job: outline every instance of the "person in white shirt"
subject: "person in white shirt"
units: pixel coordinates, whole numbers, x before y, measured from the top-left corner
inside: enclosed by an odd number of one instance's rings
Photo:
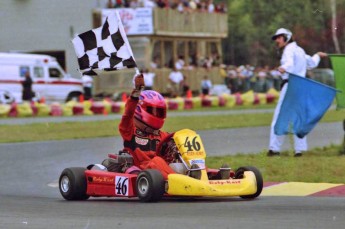
[[[154,83],[155,73],[151,72],[147,69],[146,68],[143,72],[145,86],[144,90],[153,90]]]
[[[201,87],[203,96],[204,95],[208,95],[210,90],[212,86],[212,82],[211,81],[208,77],[206,74],[201,82]]]
[[[182,70],[184,68],[185,64],[185,62],[183,58],[185,58],[183,56],[179,56],[178,60],[175,62],[175,68],[178,70]]]
[[[182,83],[184,78],[182,73],[174,67],[172,71],[169,75],[169,79],[170,83],[168,86],[170,88],[171,92],[171,96],[173,97],[180,96],[181,94],[181,81]]]
[[[87,75],[83,75],[82,78],[83,87],[84,93],[84,99],[87,100],[88,100],[92,98],[92,92],[93,78],[91,76]]]
[[[271,125],[269,149],[267,156],[276,156],[280,155],[281,147],[284,141],[285,135],[281,136],[275,135],[274,131],[274,127],[278,117],[280,110],[282,102],[283,102],[288,85],[288,79],[289,73],[304,77],[306,76],[307,69],[316,68],[320,61],[320,57],[326,57],[327,53],[319,52],[312,56],[307,55],[303,49],[297,45],[297,43],[293,40],[292,33],[289,29],[281,28],[276,31],[276,33],[272,36],[272,40],[274,40],[278,48],[282,53],[278,70],[281,74],[282,79],[281,90],[279,100],[276,107]],[[302,152],[307,151],[307,140],[306,136],[303,138],[299,138],[294,134],[294,144],[295,156],[302,156]]]
[[[207,9],[208,13],[213,13],[215,10],[215,6],[213,2],[213,0],[209,0],[208,2]]]

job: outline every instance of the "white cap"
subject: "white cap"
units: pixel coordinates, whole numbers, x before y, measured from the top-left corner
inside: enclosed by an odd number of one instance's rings
[[[272,35],[272,40],[275,40],[278,36],[282,35],[286,35],[287,39],[286,43],[287,42],[291,39],[292,35],[292,32],[290,30],[283,28],[279,28],[273,36]]]

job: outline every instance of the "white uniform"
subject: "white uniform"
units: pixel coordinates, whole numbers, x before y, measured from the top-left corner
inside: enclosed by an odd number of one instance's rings
[[[289,73],[293,74],[304,77],[306,76],[307,69],[316,68],[320,61],[320,56],[316,54],[312,56],[307,55],[303,49],[296,44],[296,42],[293,42],[286,45],[283,52],[281,60],[281,65],[280,67],[285,69],[287,73],[282,74],[282,80],[287,80]],[[282,144],[284,143],[285,135],[278,136],[274,134],[274,127],[277,120],[284,97],[287,89],[288,83],[286,83],[281,90],[279,100],[275,109],[273,119],[271,125],[270,138],[269,149],[275,152],[280,152]],[[306,136],[303,138],[299,138],[294,134],[294,145],[295,153],[297,152],[306,151],[308,147],[307,144],[307,140]]]
[[[151,72],[146,72],[148,73],[143,73],[144,77],[145,87],[149,87],[152,88],[154,84],[154,81],[155,73]]]

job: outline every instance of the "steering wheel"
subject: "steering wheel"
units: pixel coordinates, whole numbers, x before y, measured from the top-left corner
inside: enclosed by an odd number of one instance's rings
[[[171,133],[160,142],[157,148],[156,155],[162,157],[169,165],[169,163],[173,163],[177,158],[178,150],[174,141],[172,137],[173,137],[174,133]]]

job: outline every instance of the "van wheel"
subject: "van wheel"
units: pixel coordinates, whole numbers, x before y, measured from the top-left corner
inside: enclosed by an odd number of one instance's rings
[[[70,93],[67,98],[66,101],[66,102],[73,101],[79,101],[79,96],[82,94],[78,92],[72,92],[74,93]]]

